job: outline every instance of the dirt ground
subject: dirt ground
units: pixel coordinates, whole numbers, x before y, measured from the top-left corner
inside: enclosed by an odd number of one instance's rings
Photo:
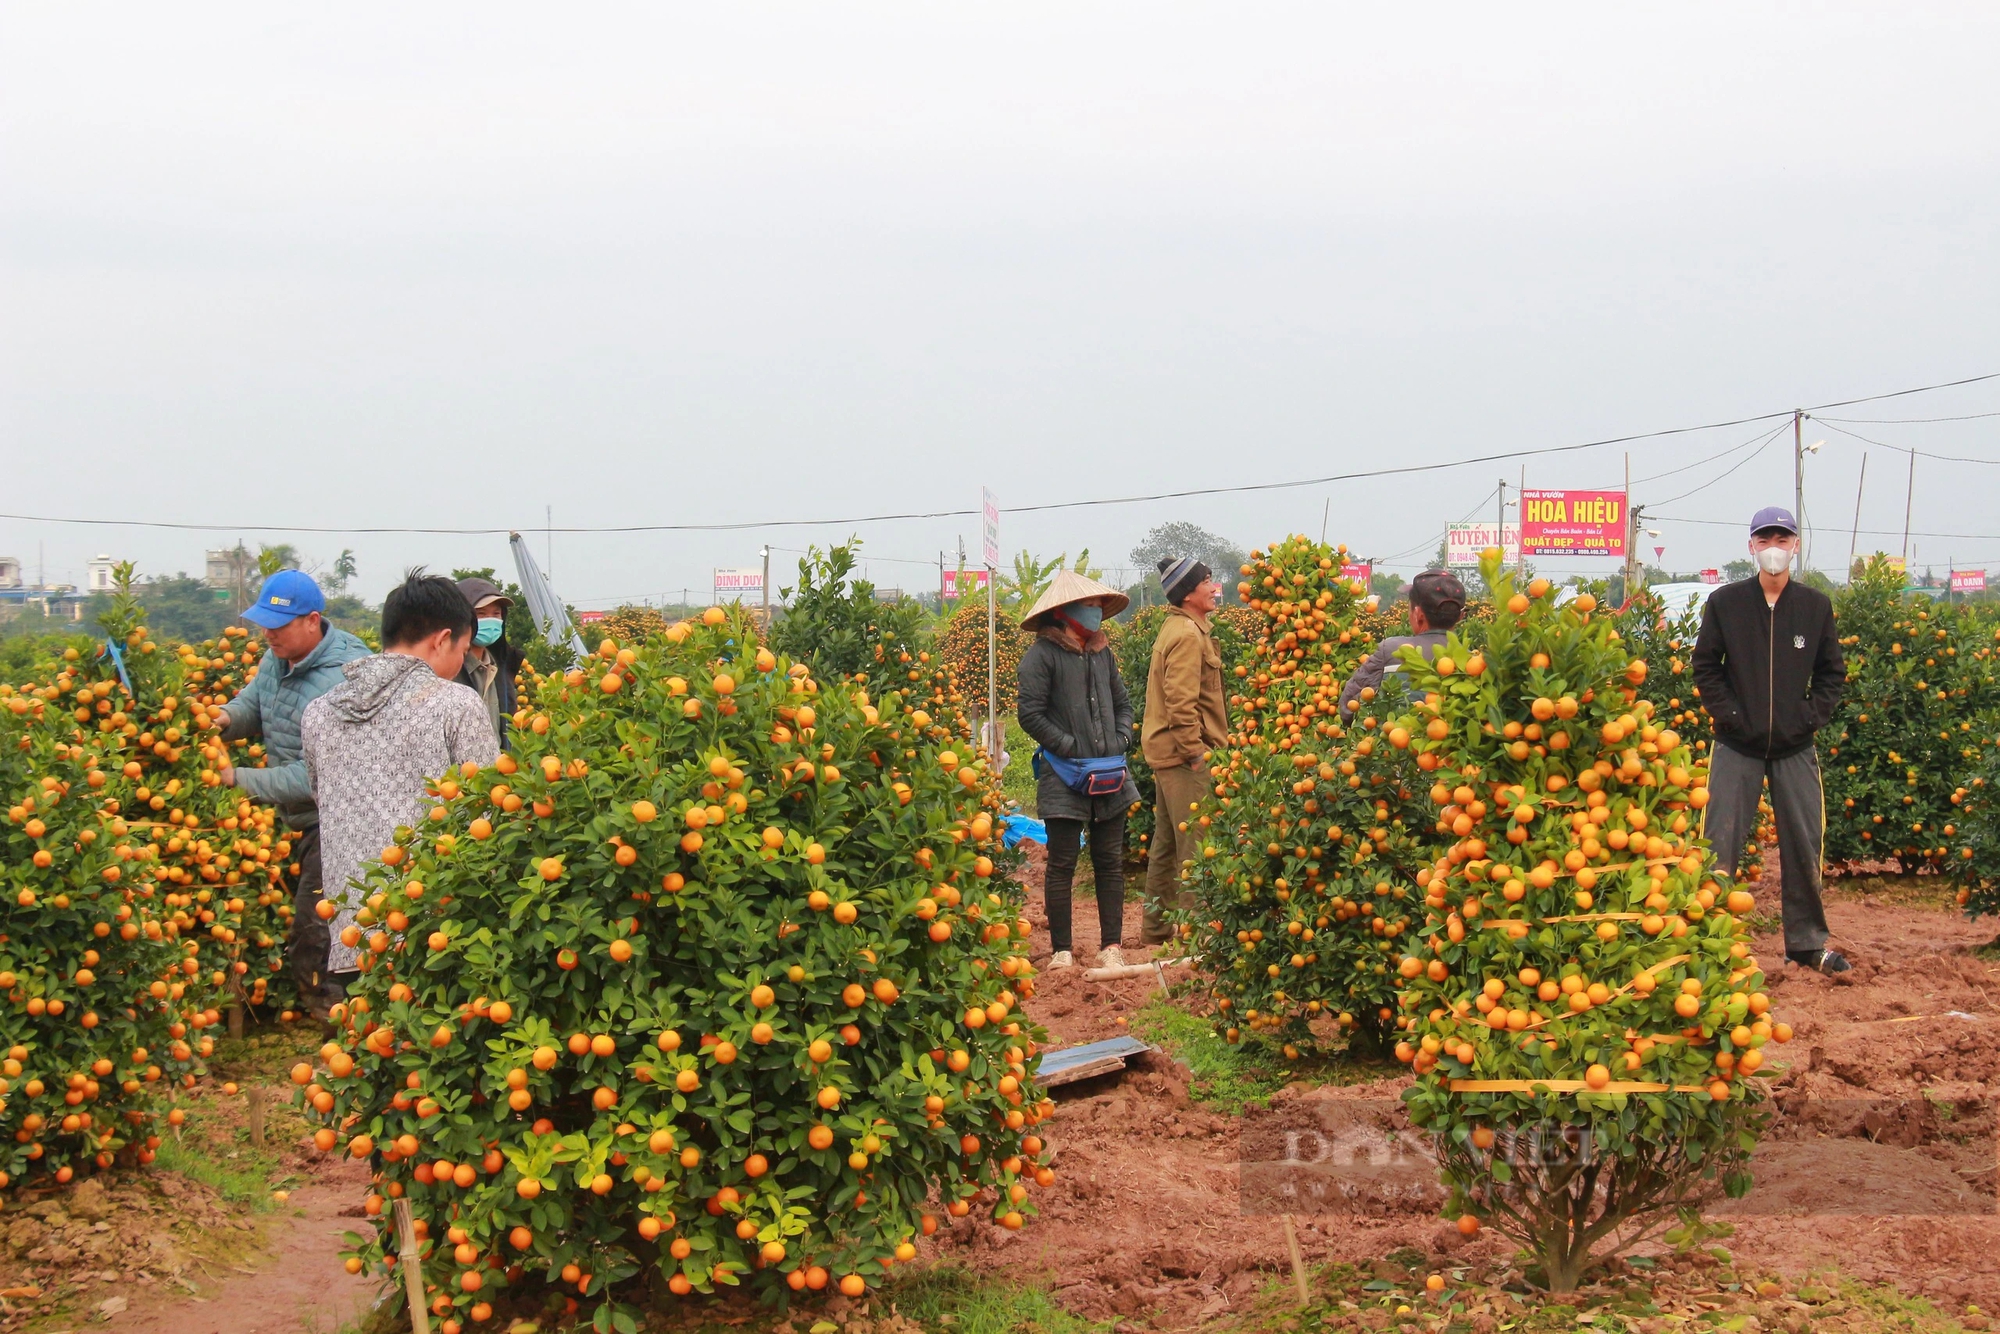
[[[1756,1187],[1748,1198],[1717,1211],[1736,1227],[1730,1249],[1795,1282],[1826,1269],[1946,1302],[2000,1310],[2000,1202],[1996,1201],[1995,1081],[2000,1074],[2000,965],[1975,956],[1996,928],[1964,920],[1943,897],[1864,877],[1833,881],[1826,896],[1833,941],[1854,963],[1851,973],[1832,979],[1788,965],[1775,929],[1756,940],[1776,1010],[1797,1032],[1772,1083],[1779,1116],[1756,1160]],[[1267,1275],[1289,1266],[1281,1217],[1245,1208],[1239,1140],[1245,1125],[1190,1103],[1186,1068],[1150,1056],[1122,1080],[1097,1080],[1058,1091],[1059,1185],[1042,1198],[1042,1218],[1019,1235],[960,1225],[945,1249],[977,1265],[1044,1279],[1079,1315],[1132,1317],[1162,1328],[1184,1328],[1243,1308]],[[1499,1262],[1510,1247],[1496,1238],[1466,1242],[1437,1216],[1435,1198],[1413,1190],[1409,1200],[1372,1198],[1360,1211],[1294,1213],[1306,1260],[1369,1263],[1400,1248],[1415,1248],[1439,1266]],[[1150,979],[1092,983],[1079,969],[1043,974],[1027,1010],[1049,1028],[1053,1047],[1117,1033],[1156,989]],[[1285,1089],[1273,1102],[1274,1113],[1307,1113],[1317,1101],[1355,1101],[1379,1117],[1408,1081],[1386,1078],[1358,1085]],[[1094,960],[1098,935],[1093,904],[1079,898],[1073,921],[1079,965]],[[1040,860],[1032,860],[1030,917],[1043,955]],[[1778,902],[1778,858],[1770,848],[1760,899]],[[1126,941],[1138,940],[1138,898],[1127,893]]]

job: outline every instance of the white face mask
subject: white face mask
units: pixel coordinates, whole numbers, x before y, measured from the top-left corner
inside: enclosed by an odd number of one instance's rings
[[[1774,577],[1787,571],[1792,564],[1792,553],[1780,547],[1773,546],[1764,549],[1757,553],[1756,560],[1760,569],[1766,574]]]

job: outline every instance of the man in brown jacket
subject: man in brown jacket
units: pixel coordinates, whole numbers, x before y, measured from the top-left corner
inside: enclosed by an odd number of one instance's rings
[[[1221,659],[1208,622],[1221,597],[1223,588],[1205,565],[1188,556],[1159,562],[1162,586],[1172,609],[1159,630],[1151,658],[1141,748],[1155,775],[1157,797],[1144,898],[1142,944],[1160,945],[1173,934],[1163,915],[1174,907],[1189,905],[1185,893],[1177,890],[1183,863],[1195,855],[1196,838],[1183,827],[1191,810],[1207,790],[1209,752],[1225,744],[1227,728]]]

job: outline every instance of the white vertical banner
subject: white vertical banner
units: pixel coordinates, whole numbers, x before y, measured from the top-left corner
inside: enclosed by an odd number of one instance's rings
[[[982,553],[989,575],[987,583],[988,601],[988,707],[985,726],[985,743],[990,766],[1002,764],[1004,730],[997,719],[997,574],[1000,557],[999,532],[999,506],[991,490],[982,485],[981,500],[982,524]]]

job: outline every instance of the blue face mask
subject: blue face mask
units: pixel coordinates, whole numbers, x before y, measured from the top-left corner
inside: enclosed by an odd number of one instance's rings
[[[1097,631],[1102,626],[1103,608],[1092,605],[1071,606],[1065,610],[1065,616],[1088,631]]]
[[[482,618],[477,619],[477,626],[473,641],[478,646],[489,646],[498,641],[502,636],[504,628],[504,618]]]

